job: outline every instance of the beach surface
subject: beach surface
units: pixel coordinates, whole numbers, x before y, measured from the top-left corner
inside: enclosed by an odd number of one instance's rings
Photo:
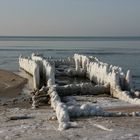
[[[19,95],[21,91],[25,84],[26,82],[27,84],[27,79],[21,77],[11,72],[3,70],[0,70],[0,97],[15,97]]]
[[[67,130],[63,131],[58,131],[58,123],[56,118],[55,113],[49,105],[44,105],[37,109],[31,109],[31,98],[29,94],[24,94],[25,90],[27,79],[21,77],[11,72],[3,70],[0,70],[0,129],[0,139],[3,140],[47,140],[45,139],[53,140],[57,139],[58,140],[94,140],[92,139],[99,140],[140,140],[140,117],[94,117],[72,118],[71,121],[77,124],[75,128],[71,128]],[[76,100],[80,103],[93,102],[96,104],[101,105],[105,110],[110,111],[116,112],[118,111],[127,112],[140,111],[140,106],[136,106],[129,104],[123,102],[109,97],[87,96],[75,96]]]

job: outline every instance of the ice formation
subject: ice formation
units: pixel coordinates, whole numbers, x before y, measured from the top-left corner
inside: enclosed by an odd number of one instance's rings
[[[35,108],[39,105],[40,97],[47,97],[48,94],[50,97],[51,105],[54,110],[55,110],[56,114],[59,124],[59,130],[63,130],[69,127],[70,125],[69,115],[67,109],[66,105],[65,104],[61,102],[60,98],[56,91],[54,87],[55,83],[54,73],[54,69],[53,65],[49,64],[51,63],[47,61],[48,60],[42,58],[42,57],[38,55],[32,54],[31,58],[24,58],[20,57],[19,59],[19,63],[20,67],[21,68],[33,76],[33,78],[35,77],[39,78],[34,82],[35,85],[40,84],[40,85],[33,87],[36,89],[40,89],[39,88],[42,83],[41,82],[41,79],[38,79],[42,76],[43,76],[45,77],[45,81],[42,81],[43,82],[45,82],[47,87],[49,88],[49,90],[45,88],[38,90],[38,92],[35,91],[33,94],[32,99],[33,100],[32,107]],[[37,74],[36,71],[38,72]],[[35,69],[37,68],[37,70]],[[40,94],[41,92],[41,96]]]
[[[40,102],[44,101],[49,102],[56,113],[57,118],[59,123],[59,130],[63,130],[75,125],[70,121],[70,117],[91,116],[107,116],[105,117],[114,116],[140,116],[140,112],[128,113],[113,113],[104,111],[100,106],[96,106],[92,104],[86,104],[80,105],[76,102],[66,103],[62,102],[60,96],[73,95],[81,95],[88,94],[92,95],[105,93],[110,94],[114,97],[135,104],[140,104],[140,92],[132,89],[132,79],[131,74],[129,69],[126,74],[123,72],[121,67],[110,65],[106,63],[101,62],[96,58],[91,56],[87,56],[76,54],[72,57],[70,57],[63,59],[56,59],[48,58],[46,59],[40,55],[32,54],[31,58],[27,58],[20,56],[19,59],[19,66],[28,73],[33,76],[34,86],[35,91],[32,94],[32,107],[35,108],[39,106]],[[83,77],[89,79],[90,82],[81,83],[77,83],[62,85],[56,84],[56,82],[62,84],[67,82],[60,82],[55,79],[56,76]]]
[[[61,102],[61,100],[54,87],[50,87],[49,91],[48,92],[49,96],[50,95],[51,100],[51,104],[52,108],[56,111],[56,115],[59,123],[59,130],[63,130],[68,128],[70,124],[70,121],[68,112],[67,108],[65,104]]]
[[[81,69],[86,71],[86,75],[90,80],[91,81],[96,83],[97,84],[102,84],[100,85],[109,84],[110,88],[110,93],[112,96],[125,101],[128,102],[135,104],[140,104],[140,99],[136,98],[133,98],[132,95],[135,95],[135,92],[132,88],[132,78],[130,72],[130,70],[128,70],[126,74],[123,72],[121,67],[110,65],[106,63],[104,63],[100,61],[96,58],[90,56],[90,57],[85,56],[83,55],[75,54],[74,56],[75,64],[75,68],[77,72],[76,72],[77,74],[81,72]]]
[[[94,85],[91,83],[83,83],[79,84],[70,84],[63,86],[56,86],[56,89],[59,94],[59,95],[63,96],[68,95],[85,95],[89,94],[92,95],[103,94],[107,93],[105,94],[109,94],[109,86],[107,85]]]
[[[40,73],[39,69],[39,65],[34,61],[30,58],[25,58],[21,56],[19,58],[19,64],[20,68],[21,68],[31,75],[33,76],[33,81],[34,89],[38,89],[40,85],[40,80],[39,71]]]

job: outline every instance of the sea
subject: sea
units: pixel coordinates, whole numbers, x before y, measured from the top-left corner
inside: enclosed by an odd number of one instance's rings
[[[58,36],[60,37],[52,36],[0,36],[0,69],[3,69],[11,71],[16,72],[19,70],[18,58],[19,57],[21,53],[23,56],[27,56],[31,55],[32,52],[42,54],[46,57],[64,58],[65,57],[71,56],[75,53],[78,53],[97,57],[100,60],[104,62],[118,66],[121,66],[126,73],[127,69],[131,70],[133,83],[133,87],[138,90],[140,90],[140,37],[128,36],[130,37],[87,37],[89,36],[83,37],[84,36],[80,37],[74,36],[70,37]]]

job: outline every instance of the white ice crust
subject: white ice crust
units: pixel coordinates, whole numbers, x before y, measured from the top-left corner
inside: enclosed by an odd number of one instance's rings
[[[97,84],[102,84],[100,85],[109,84],[110,86],[110,92],[113,97],[135,104],[140,104],[140,99],[136,98],[132,98],[132,94],[135,95],[135,91],[133,91],[134,93],[131,92],[132,84],[132,79],[131,74],[129,69],[126,74],[123,72],[121,67],[117,66],[110,65],[106,63],[104,63],[100,61],[96,58],[94,57],[76,54],[74,55],[75,65],[75,69],[77,74],[81,72],[81,69],[86,71],[86,75],[90,80],[91,81],[96,83]],[[137,91],[136,93],[138,94]]]
[[[40,84],[39,68],[39,65],[34,61],[30,58],[25,58],[20,56],[19,59],[19,64],[20,68],[21,68],[31,75],[33,76],[33,83],[34,89],[38,89]]]
[[[132,95],[140,96],[140,94],[137,90],[136,93],[132,88],[132,79],[130,70],[128,70],[126,74],[123,72],[121,67],[107,64],[100,61],[96,58],[95,57],[87,56],[76,54],[75,53],[73,57],[66,59],[52,60],[46,59],[39,55],[33,54],[32,53],[31,58],[25,58],[21,56],[19,58],[19,64],[20,68],[21,68],[33,76],[34,85],[34,89],[40,89],[41,83],[44,82],[45,86],[49,89],[48,93],[50,97],[51,107],[55,110],[56,114],[59,124],[59,130],[63,130],[68,128],[71,127],[72,123],[70,121],[70,117],[89,116],[115,116],[128,115],[126,114],[121,114],[105,112],[101,107],[93,105],[94,104],[85,104],[78,106],[68,106],[62,102],[57,92],[57,90],[63,94],[67,94],[70,95],[72,90],[74,90],[83,94],[85,94],[89,89],[89,93],[92,94],[108,92],[114,97],[135,104],[140,104],[140,99],[138,98],[133,98]],[[81,76],[85,76],[92,82],[96,83],[98,85],[94,86],[88,83],[82,84],[73,84],[60,87],[55,84],[55,66],[63,65],[67,65],[74,65],[75,63],[75,69],[69,69],[66,71],[67,75],[72,76],[72,75]]]

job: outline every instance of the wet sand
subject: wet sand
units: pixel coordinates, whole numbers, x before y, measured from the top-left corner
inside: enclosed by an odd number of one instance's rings
[[[11,72],[10,71],[0,70],[0,97],[15,97],[19,95],[22,89],[27,82],[27,79],[21,77]]]

